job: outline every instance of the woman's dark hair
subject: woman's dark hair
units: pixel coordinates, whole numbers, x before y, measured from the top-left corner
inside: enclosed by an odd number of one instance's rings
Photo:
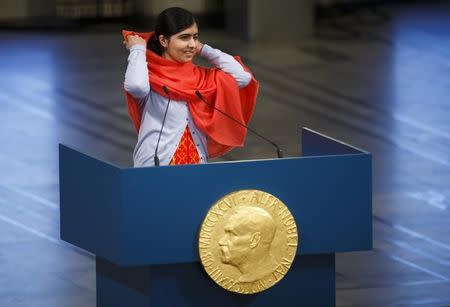
[[[162,35],[167,38],[175,34],[188,28],[193,25],[196,21],[192,13],[182,8],[176,7],[172,7],[166,9],[159,14],[156,20],[155,29],[154,28],[155,35],[149,40],[147,44],[147,48],[161,56],[164,51],[164,47],[160,43],[158,37]]]

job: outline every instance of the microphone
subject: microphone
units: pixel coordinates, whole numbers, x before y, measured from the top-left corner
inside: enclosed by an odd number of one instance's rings
[[[168,111],[169,105],[171,101],[171,98],[170,93],[167,87],[165,86],[166,85],[162,86],[163,91],[168,95],[168,102],[165,111],[161,127],[158,138],[157,144],[155,149],[154,158],[154,162],[155,166],[159,166],[160,165],[160,161],[158,155],[158,151],[160,140],[165,122]]]
[[[269,143],[276,148],[278,158],[283,158],[283,152],[276,143],[275,143],[257,132],[253,129],[248,126],[243,124],[227,113],[219,109],[213,105],[209,102],[207,100],[197,89],[195,93],[202,101],[212,108],[213,108],[219,112],[235,122],[253,133],[262,139]]]

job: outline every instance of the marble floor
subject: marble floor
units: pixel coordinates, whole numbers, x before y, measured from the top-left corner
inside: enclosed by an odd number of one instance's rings
[[[299,155],[299,127],[306,126],[369,151],[373,154],[373,211],[374,247],[372,251],[337,255],[337,306],[450,306],[450,4],[417,4],[386,6],[331,14],[320,19],[313,39],[285,44],[248,44],[216,30],[201,31],[202,40],[219,49],[242,56],[262,85],[251,127],[281,144],[287,156]],[[121,43],[120,25],[84,27],[78,31],[0,31],[0,115],[0,306],[23,307],[95,306],[95,266],[93,256],[61,241],[59,235],[58,143],[63,143],[113,163],[129,166],[136,135],[126,112],[122,87],[127,55]],[[231,151],[223,160],[255,159],[276,157],[273,148],[249,134],[245,148]]]

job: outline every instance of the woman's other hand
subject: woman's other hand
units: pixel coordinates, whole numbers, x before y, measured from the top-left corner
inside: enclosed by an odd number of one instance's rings
[[[204,44],[202,43],[198,40],[197,39],[196,46],[196,55],[200,55],[202,49]]]
[[[146,46],[147,44],[147,42],[141,37],[137,35],[128,35],[126,39],[126,40],[123,41],[124,46],[129,50],[132,46],[137,45],[141,45]]]

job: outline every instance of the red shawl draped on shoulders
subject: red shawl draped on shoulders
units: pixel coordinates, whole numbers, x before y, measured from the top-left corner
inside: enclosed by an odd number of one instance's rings
[[[168,88],[172,99],[187,102],[189,110],[197,127],[207,135],[208,145],[207,143],[208,156],[212,158],[220,156],[235,147],[244,145],[247,130],[225,116],[202,101],[195,95],[196,89],[213,105],[220,110],[228,114],[247,126],[253,113],[258,91],[258,83],[253,76],[251,82],[245,87],[240,89],[234,78],[218,68],[208,68],[195,65],[191,62],[181,63],[168,60],[147,49],[146,55],[148,64],[149,78],[151,89],[160,95],[168,98],[162,89],[164,85]],[[138,103],[132,95],[126,92],[126,99],[129,114],[137,131],[139,131],[143,109],[143,105]],[[127,31],[122,31],[124,38],[131,34],[140,36],[147,40],[151,38],[154,32],[144,33],[139,33]],[[241,64],[246,72],[250,72],[242,63],[239,57],[235,57]]]

